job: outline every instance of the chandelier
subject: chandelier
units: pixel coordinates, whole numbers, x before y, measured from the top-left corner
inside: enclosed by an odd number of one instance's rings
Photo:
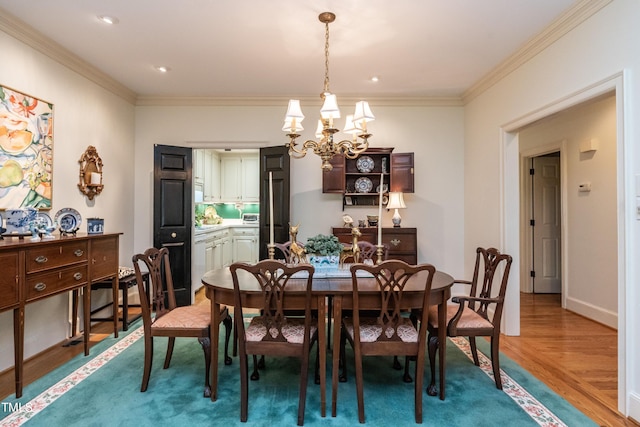
[[[343,132],[352,135],[352,140],[334,141],[334,136],[339,130],[334,125],[334,119],[340,118],[340,112],[335,94],[331,93],[329,85],[329,24],[335,20],[335,14],[328,12],[323,12],[318,17],[320,21],[325,24],[325,68],[324,87],[321,96],[323,103],[315,136],[320,141],[306,140],[299,148],[296,139],[301,135],[297,132],[304,130],[301,123],[304,118],[299,100],[290,100],[282,129],[290,139],[287,145],[291,157],[300,158],[306,156],[307,150],[311,150],[322,159],[322,170],[326,172],[333,169],[330,160],[336,155],[343,155],[351,159],[355,158],[368,148],[368,138],[372,135],[367,132],[367,122],[375,120],[367,101],[360,101],[356,103],[354,115],[347,115]],[[357,141],[359,137],[363,141]]]

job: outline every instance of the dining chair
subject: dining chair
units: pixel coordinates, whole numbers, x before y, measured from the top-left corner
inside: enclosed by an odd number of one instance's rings
[[[351,266],[353,308],[352,317],[343,317],[342,322],[342,332],[353,348],[355,363],[356,386],[359,423],[365,423],[363,372],[362,356],[395,356],[416,357],[414,399],[416,423],[422,423],[423,414],[422,405],[422,388],[426,347],[426,328],[417,328],[409,318],[402,315],[403,308],[407,308],[404,290],[409,280],[415,275],[420,275],[415,279],[420,281],[420,289],[423,293],[420,307],[424,315],[424,321],[427,320],[432,281],[436,270],[431,264],[411,265],[399,260],[389,260],[377,265],[355,264]],[[360,298],[371,297],[360,293],[360,283],[364,280],[375,280],[380,306],[375,313],[371,310],[360,312]]]
[[[501,390],[502,384],[500,373],[499,350],[500,326],[512,257],[501,253],[495,248],[486,249],[479,247],[476,251],[476,259],[472,281],[458,280],[453,282],[471,286],[468,296],[457,296],[452,298],[453,304],[448,304],[446,318],[447,337],[464,336],[468,337],[473,358],[474,364],[479,367],[479,362],[475,338],[481,336],[490,337],[491,354],[492,366],[496,387]],[[439,344],[438,339],[438,328],[439,328],[437,307],[430,307],[428,318],[429,345],[428,347],[431,366],[431,380],[427,394],[436,395],[435,382],[435,358]],[[500,286],[494,293],[494,285]]]
[[[309,264],[289,265],[276,260],[266,259],[255,264],[233,263],[230,267],[234,288],[234,319],[239,341],[240,379],[241,388],[240,405],[240,420],[246,423],[248,415],[248,354],[257,355],[296,357],[300,359],[300,384],[298,408],[298,425],[303,425],[308,377],[309,357],[310,349],[318,337],[318,319],[312,318],[311,311],[312,296],[311,292],[314,267]],[[258,284],[264,303],[258,315],[249,318],[249,324],[245,327],[242,301],[243,295],[239,278],[241,270],[245,272]],[[300,293],[293,294],[289,292],[293,288],[304,293],[304,313],[300,316],[293,316],[283,309],[287,298],[299,298]],[[299,279],[291,280],[294,275],[299,275]]]
[[[204,397],[211,397],[209,379],[211,355],[210,350],[210,327],[211,317],[210,304],[203,303],[194,305],[177,307],[174,290],[168,250],[164,247],[160,249],[150,248],[143,253],[132,257],[140,299],[143,323],[144,337],[144,366],[141,392],[145,392],[148,387],[152,365],[153,355],[154,337],[168,337],[168,342],[164,365],[164,369],[168,369],[170,364],[176,337],[196,337],[203,348],[205,359],[205,384]],[[226,306],[220,306],[220,317],[226,329],[225,342],[225,364],[229,365],[232,361],[228,354],[228,347],[231,334],[232,321]],[[144,285],[143,276],[141,265],[145,266],[149,274],[151,297],[151,301]],[[155,316],[151,317],[154,310]]]

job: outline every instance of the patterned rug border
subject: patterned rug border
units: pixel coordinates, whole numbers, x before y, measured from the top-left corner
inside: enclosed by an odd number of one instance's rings
[[[546,427],[567,427],[565,423],[561,420],[525,389],[501,369],[500,371],[503,385],[503,391],[512,399],[536,422],[541,426]],[[450,340],[473,362],[473,357],[471,351],[469,341],[463,337],[451,337]],[[478,350],[478,357],[480,364],[479,368],[493,380],[494,378],[491,360],[484,354]]]
[[[15,427],[20,426],[32,418],[45,408],[99,369],[104,366],[141,338],[143,337],[143,327],[138,328],[82,366],[74,371],[54,385],[47,389],[27,403],[21,405],[18,410],[12,413],[0,421],[0,426],[5,427]]]
[[[14,412],[0,420],[0,427],[19,427],[31,419],[70,390],[106,364],[143,337],[143,328],[139,327],[113,345],[28,402],[22,405]],[[503,391],[536,422],[542,427],[568,427],[561,420],[525,389],[502,370],[501,374],[503,382]],[[449,338],[468,358],[472,360],[469,341],[462,337]],[[479,350],[480,369],[493,380],[491,360]]]

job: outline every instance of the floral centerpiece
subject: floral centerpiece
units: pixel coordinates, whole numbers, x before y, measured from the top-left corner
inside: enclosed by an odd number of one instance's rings
[[[327,235],[319,234],[308,239],[305,245],[305,250],[308,255],[309,262],[317,266],[327,265],[328,266],[338,266],[340,255],[344,247],[343,246],[335,235]]]

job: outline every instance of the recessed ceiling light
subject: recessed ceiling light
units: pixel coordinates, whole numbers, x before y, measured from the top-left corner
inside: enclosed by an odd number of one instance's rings
[[[98,18],[101,22],[111,25],[117,24],[119,23],[119,19],[115,17],[106,15],[99,15]]]
[[[379,80],[378,76],[373,76],[372,78],[371,76],[371,81],[374,82],[378,82]]]
[[[170,68],[165,66],[156,66],[153,68],[159,72],[164,73],[168,73],[166,72],[170,71]]]

